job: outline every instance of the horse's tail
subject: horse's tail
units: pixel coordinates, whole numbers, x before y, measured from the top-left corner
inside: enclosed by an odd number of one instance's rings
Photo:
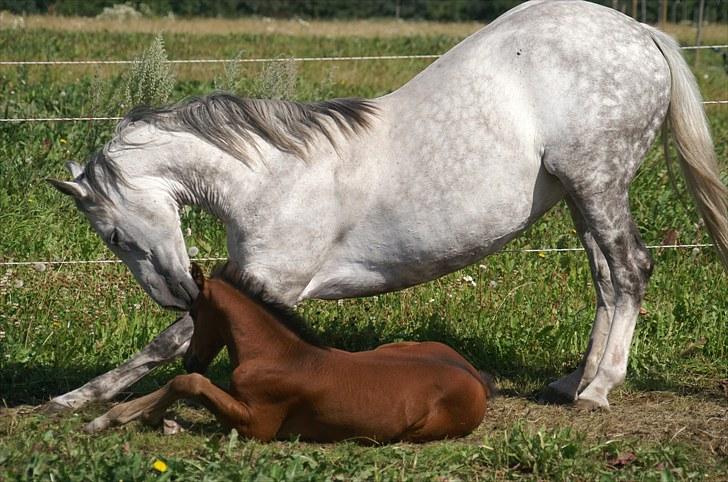
[[[644,25],[647,30],[667,61],[671,74],[672,90],[668,116],[679,155],[681,169],[688,188],[706,225],[707,230],[714,242],[724,267],[728,270],[728,190],[720,179],[717,160],[698,86],[694,77],[682,55],[678,44],[668,35],[654,28]],[[665,140],[665,155],[669,168],[670,161]],[[663,127],[663,137],[667,139],[667,121]]]

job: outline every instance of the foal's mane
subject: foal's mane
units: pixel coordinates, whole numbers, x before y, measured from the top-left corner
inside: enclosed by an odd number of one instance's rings
[[[279,301],[268,292],[263,284],[258,280],[244,273],[234,261],[228,261],[223,264],[216,266],[210,278],[219,279],[226,282],[251,299],[257,304],[263,308],[286,328],[307,343],[319,347],[324,347],[316,332],[310,326],[306,320],[296,313],[287,305]]]
[[[168,106],[157,108],[138,106],[128,113],[117,127],[117,135],[121,135],[124,129],[131,123],[139,121],[151,124],[163,130],[190,133],[208,142],[245,163],[249,165],[251,148],[256,150],[255,135],[282,151],[305,158],[308,145],[317,134],[322,134],[335,146],[334,127],[346,137],[353,135],[370,126],[370,117],[376,113],[375,105],[366,99],[348,98],[308,103],[283,100],[271,100],[242,98],[225,92],[218,92],[200,97],[193,97]]]

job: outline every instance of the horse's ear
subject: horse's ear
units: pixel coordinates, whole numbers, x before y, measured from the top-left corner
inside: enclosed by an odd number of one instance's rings
[[[57,189],[64,194],[75,197],[76,199],[81,200],[87,197],[87,193],[85,189],[78,183],[73,181],[61,181],[53,179],[48,178],[47,181],[53,186]]]
[[[204,287],[205,281],[205,277],[203,272],[199,265],[193,262],[191,263],[190,272],[193,279],[201,292]]]
[[[64,164],[66,168],[74,179],[78,178],[82,173],[83,175],[83,167],[81,166],[77,163],[73,161],[68,161]]]

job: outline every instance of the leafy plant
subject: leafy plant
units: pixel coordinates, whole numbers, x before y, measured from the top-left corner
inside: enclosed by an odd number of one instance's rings
[[[124,107],[128,108],[140,105],[153,106],[166,103],[175,86],[175,77],[169,64],[163,38],[161,33],[154,38],[152,43],[134,63],[124,78]]]

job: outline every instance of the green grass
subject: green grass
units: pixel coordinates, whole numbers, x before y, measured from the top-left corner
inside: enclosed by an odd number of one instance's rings
[[[422,446],[400,444],[366,448],[350,442],[333,445],[304,444],[294,441],[263,444],[238,439],[236,432],[226,436],[210,433],[205,440],[186,433],[167,438],[162,449],[158,448],[159,436],[146,430],[120,430],[107,436],[92,438],[78,433],[74,419],[50,425],[37,418],[26,424],[26,428],[35,432],[35,436],[19,435],[18,450],[10,452],[0,450],[0,462],[13,467],[6,475],[26,479],[135,480],[347,480],[500,480],[505,478],[531,480],[658,480],[699,479],[705,468],[690,446],[642,444],[638,447],[621,441],[611,441],[589,446],[583,437],[569,429],[553,430],[530,430],[518,424],[497,434],[482,437],[477,443],[457,441],[434,443]],[[169,467],[163,475],[151,467],[159,459]]]
[[[656,266],[636,332],[626,386],[611,397],[618,415],[578,415],[531,402],[543,384],[574,368],[587,341],[593,313],[594,294],[584,253],[501,253],[443,279],[397,293],[340,302],[305,302],[298,308],[328,344],[355,351],[398,340],[439,340],[451,344],[479,367],[494,373],[505,394],[476,433],[467,439],[416,446],[403,444],[374,447],[305,444],[294,441],[264,445],[228,437],[201,410],[184,406],[175,413],[188,424],[186,433],[170,438],[135,424],[97,436],[85,436],[78,429],[101,408],[91,408],[76,416],[52,417],[15,408],[23,404],[36,404],[77,386],[130,357],[174,318],[154,305],[121,265],[49,266],[44,272],[28,267],[0,267],[0,398],[8,408],[0,418],[0,479],[44,479],[140,480],[156,478],[227,480],[236,479],[443,480],[545,479],[562,480],[631,480],[716,479],[726,472],[726,400],[718,384],[728,377],[728,293],[725,276],[712,250],[653,250]],[[43,182],[47,176],[64,177],[63,161],[84,158],[109,138],[114,123],[0,123],[0,261],[31,260],[106,259],[110,254],[71,203]],[[1,68],[0,73],[0,117],[119,115],[122,68]],[[443,52],[460,39],[426,34],[414,37],[370,38],[357,37],[327,38],[273,35],[165,35],[169,58],[261,57],[402,54]],[[645,242],[659,245],[668,229],[678,230],[680,243],[709,242],[687,197],[687,211],[670,185],[661,151],[653,147],[631,189],[633,210]],[[153,35],[0,29],[0,59],[85,58],[134,58],[151,43]],[[376,96],[392,91],[427,65],[426,61],[309,63],[299,66],[295,97],[304,100],[338,96]],[[570,247],[579,245],[565,206],[561,204],[507,248]],[[182,223],[192,231],[186,242],[199,248],[201,257],[224,254],[224,234],[217,222],[195,209],[186,212]],[[208,92],[224,76],[222,67],[179,67],[173,98]],[[697,75],[706,99],[728,99],[728,80],[720,56],[704,51]],[[728,182],[728,107],[707,107],[724,179]],[[147,392],[181,370],[177,364],[159,370],[132,388],[135,393]],[[240,93],[256,92],[261,66],[243,66],[237,84]],[[213,378],[224,383],[227,365],[222,357],[212,369]],[[682,414],[686,430],[661,431],[663,426]],[[150,467],[157,457],[169,464],[166,474],[158,474]],[[620,424],[621,417],[645,415]],[[641,395],[654,392],[658,402]],[[471,275],[476,286],[462,281]],[[728,35],[714,41],[728,44]]]

